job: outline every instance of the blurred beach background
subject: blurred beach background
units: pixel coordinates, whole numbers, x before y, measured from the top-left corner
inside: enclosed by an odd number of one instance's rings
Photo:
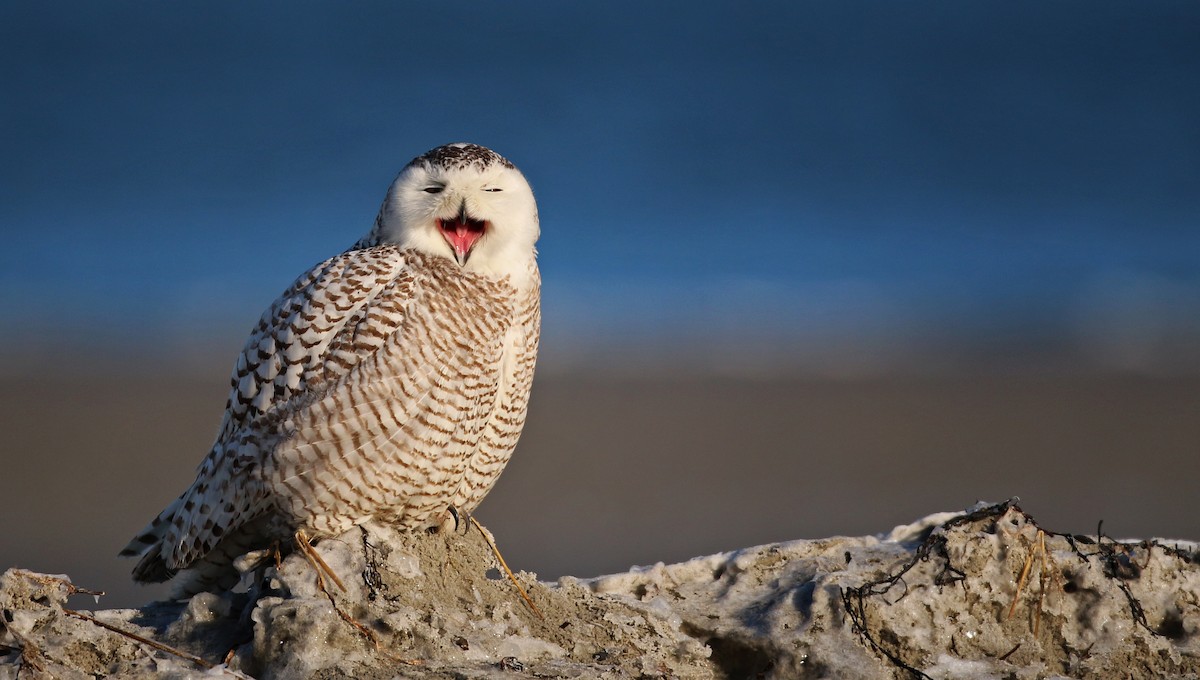
[[[347,247],[369,228],[388,183],[411,157],[443,142],[472,141],[498,149],[526,173],[540,201],[544,336],[528,426],[514,460],[476,516],[493,530],[511,565],[549,578],[609,572],[771,541],[881,532],[926,514],[1014,496],[1048,529],[1125,536],[1200,539],[1194,496],[1200,467],[1200,10],[1196,2],[1070,2],[456,3],[3,3],[0,7],[0,353],[0,564],[71,575],[79,585],[109,591],[102,606],[139,605],[162,590],[133,587],[117,550],[191,481],[218,427],[233,359],[261,311],[305,268]]]

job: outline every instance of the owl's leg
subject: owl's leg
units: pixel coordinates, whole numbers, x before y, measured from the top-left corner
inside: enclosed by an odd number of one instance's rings
[[[327,574],[341,591],[345,592],[346,588],[338,576],[316,551],[312,546],[306,533],[303,529],[298,529],[294,536],[296,543],[316,572],[317,586],[322,592],[327,592],[322,574]]]

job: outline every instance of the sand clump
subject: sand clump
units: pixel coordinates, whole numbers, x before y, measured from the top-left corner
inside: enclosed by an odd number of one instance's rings
[[[67,579],[10,569],[0,579],[0,680],[35,677],[68,678],[112,675],[125,677],[382,678],[1054,678],[1200,677],[1200,569],[1196,544],[1155,541],[1123,542],[1043,531],[1022,509],[1008,503],[931,516],[885,535],[772,544],[602,577],[542,583],[531,573],[517,575],[542,616],[536,614],[502,575],[480,530],[416,536],[369,524],[316,547],[347,587],[318,589],[314,567],[299,553],[257,569],[243,559],[245,592],[202,594],[180,603],[155,603],[141,609],[74,612],[68,598],[81,596]]]

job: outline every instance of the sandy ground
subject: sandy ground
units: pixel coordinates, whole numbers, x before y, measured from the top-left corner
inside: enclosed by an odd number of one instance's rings
[[[1101,375],[971,376],[846,381],[793,379],[772,381],[687,377],[616,380],[584,375],[542,375],[536,384],[527,431],[515,458],[478,515],[497,536],[511,566],[548,577],[619,572],[634,564],[670,562],[738,547],[790,539],[873,533],[935,510],[962,509],[978,499],[999,500],[1016,495],[1045,527],[1064,532],[1093,533],[1103,518],[1105,534],[1200,539],[1193,487],[1200,474],[1200,378],[1159,378]],[[127,578],[131,563],[114,557],[130,536],[188,484],[216,429],[224,399],[223,366],[202,372],[203,380],[132,365],[126,374],[108,371],[0,379],[0,410],[3,420],[0,567],[18,566],[50,573],[69,573],[78,585],[108,591],[101,607],[134,606],[160,595],[160,590],[134,587]]]

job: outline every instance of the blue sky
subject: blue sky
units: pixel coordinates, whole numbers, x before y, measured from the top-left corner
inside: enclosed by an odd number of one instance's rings
[[[540,198],[547,337],[584,348],[630,340],[678,346],[680,337],[756,337],[771,345],[997,342],[1003,347],[1099,342],[1102,350],[1119,329],[1147,362],[1200,335],[1200,5],[1192,2],[1090,2],[562,3],[4,3],[0,10],[0,140],[0,223],[7,246],[0,254],[0,305],[15,322],[0,341],[25,342],[47,330],[76,344],[142,336],[244,332],[267,303],[301,270],[347,246],[368,228],[388,183],[409,158],[433,146],[460,139],[492,146],[522,167]]]

